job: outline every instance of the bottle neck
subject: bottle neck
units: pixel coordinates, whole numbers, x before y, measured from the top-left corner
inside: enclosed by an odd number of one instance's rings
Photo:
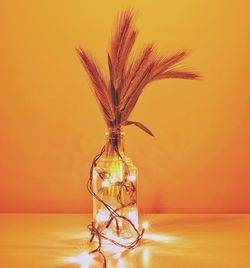
[[[123,128],[110,128],[106,131],[105,135],[106,137],[105,154],[108,156],[118,156],[117,151],[122,156],[124,156],[124,133],[122,129]]]

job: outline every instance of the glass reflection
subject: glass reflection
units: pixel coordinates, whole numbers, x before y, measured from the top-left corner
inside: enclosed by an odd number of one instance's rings
[[[164,246],[164,244],[173,243],[175,242],[177,238],[172,236],[169,236],[147,232],[144,235],[144,237],[141,242],[141,245],[132,250],[128,250],[113,245],[107,244],[103,244],[103,250],[106,256],[107,260],[107,264],[109,268],[137,267],[135,261],[138,263],[139,267],[150,268],[151,264],[151,254],[155,255],[159,253],[159,246]],[[97,254],[90,255],[86,250],[77,256],[72,256],[67,258],[67,263],[77,264],[79,268],[86,268],[103,267]]]

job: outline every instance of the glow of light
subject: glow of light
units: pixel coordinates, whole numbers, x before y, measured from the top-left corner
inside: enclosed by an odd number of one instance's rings
[[[84,252],[78,256],[70,257],[68,258],[68,262],[80,264],[82,268],[85,267],[83,268],[88,268],[91,264],[93,261],[93,259],[91,255],[86,252]]]
[[[109,216],[106,210],[104,209],[100,209],[97,214],[96,217],[96,222],[101,223],[102,223],[106,222],[109,218]]]
[[[92,173],[93,179],[94,180],[96,180],[98,176],[98,171],[97,173],[96,169],[93,169],[93,175]]]
[[[143,249],[143,251],[142,258],[144,263],[148,263],[149,261],[149,256],[150,254],[149,249]]]
[[[131,174],[127,176],[127,179],[132,182],[135,182],[136,178],[137,177],[133,174]]]
[[[132,209],[134,210],[129,211],[127,214],[128,219],[131,220],[136,227],[137,229],[138,227],[138,214],[137,209]]]
[[[107,179],[102,182],[102,187],[105,188],[109,187],[109,181]]]
[[[110,179],[111,183],[113,183],[117,182],[117,177],[116,173],[114,173],[112,174]]]
[[[116,268],[122,268],[124,265],[124,260],[120,258],[118,261]]]
[[[110,230],[108,229],[106,229],[104,235],[108,238],[114,240],[119,243],[122,244],[129,244],[133,242],[134,240],[134,238],[133,237],[129,238],[123,238],[116,235]],[[117,246],[109,242],[105,242],[104,241],[103,246],[105,249],[107,251],[115,253],[123,252],[126,249]]]
[[[166,243],[170,243],[175,242],[177,238],[176,237],[163,235],[157,234],[151,234],[147,232],[145,232],[143,237],[146,239],[150,240],[155,241]]]
[[[114,255],[115,260],[116,259],[119,259],[121,256],[121,252],[117,253]]]
[[[149,227],[149,223],[148,222],[144,222],[143,221],[142,226],[144,229],[148,229]]]
[[[118,224],[121,229],[123,225],[123,222],[120,220],[118,220]]]
[[[120,259],[124,251],[128,250],[125,248],[120,247],[108,241],[103,241],[102,247],[104,251],[108,253],[112,253],[114,259],[118,260],[119,259]],[[122,240],[116,239],[116,241],[120,243],[124,243],[124,240]],[[106,234],[104,235],[112,239],[115,239],[112,235],[110,236]],[[132,241],[131,239],[130,244]]]
[[[116,183],[118,181],[122,181],[123,179],[124,174],[123,165],[121,162],[121,161],[114,159],[115,160],[111,162],[107,169],[108,169],[108,173],[110,174],[110,182],[112,183]]]

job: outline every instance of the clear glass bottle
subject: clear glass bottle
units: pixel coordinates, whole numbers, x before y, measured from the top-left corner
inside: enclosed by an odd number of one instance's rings
[[[101,157],[97,161],[96,165],[93,170],[93,189],[96,195],[108,205],[112,208],[111,211],[101,202],[94,197],[93,198],[93,217],[95,224],[102,232],[107,233],[111,236],[119,237],[123,239],[132,238],[135,232],[130,222],[125,220],[124,217],[130,220],[137,229],[138,227],[137,189],[137,169],[133,164],[130,158],[126,157],[124,151],[124,134],[122,128],[110,128],[106,133],[106,139],[105,150]],[[116,217],[111,220],[112,216],[112,211],[114,211],[123,217]]]

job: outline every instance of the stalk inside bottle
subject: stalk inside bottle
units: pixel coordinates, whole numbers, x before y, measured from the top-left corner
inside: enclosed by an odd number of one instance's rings
[[[94,220],[95,224],[109,235],[127,239],[128,238],[132,238],[134,234],[134,230],[131,224],[123,218],[124,217],[130,220],[137,229],[138,227],[137,191],[137,169],[131,162],[130,158],[126,157],[124,153],[124,135],[122,129],[110,129],[106,134],[106,140],[105,151],[102,157],[98,161],[93,171],[93,180],[94,192],[114,211],[122,217],[116,217],[111,221],[112,212],[100,202],[94,198],[93,200],[94,212]]]

